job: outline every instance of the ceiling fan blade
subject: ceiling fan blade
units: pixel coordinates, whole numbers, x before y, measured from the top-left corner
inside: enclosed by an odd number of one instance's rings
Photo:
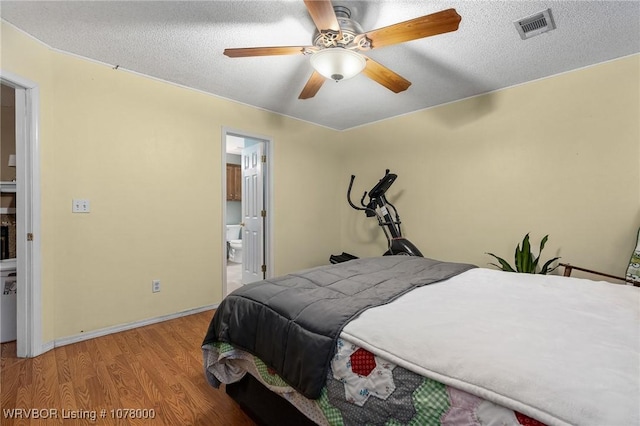
[[[303,89],[299,96],[299,99],[308,99],[314,97],[324,82],[326,77],[324,77],[316,71],[314,71],[310,78]]]
[[[261,56],[284,55],[302,54],[307,47],[299,46],[284,46],[280,47],[262,47],[240,48],[229,48],[224,50],[224,55],[234,58],[235,57],[246,57]]]
[[[412,84],[410,82],[395,72],[375,61],[365,56],[366,61],[366,65],[363,72],[366,76],[387,88],[395,93],[401,92],[407,89]]]
[[[320,32],[324,30],[332,30],[338,32],[341,30],[332,4],[330,0],[303,0],[313,21]]]
[[[442,11],[374,30],[366,33],[366,37],[371,40],[371,48],[376,48],[404,42],[457,30],[462,17],[457,13],[455,9],[448,9]]]

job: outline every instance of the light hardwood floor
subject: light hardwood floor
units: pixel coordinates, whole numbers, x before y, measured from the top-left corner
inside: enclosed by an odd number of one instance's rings
[[[200,346],[214,312],[210,311],[56,348],[33,359],[17,359],[15,342],[2,344],[0,364],[0,425],[181,425],[256,425],[222,389],[216,390],[207,383],[203,371]],[[9,419],[7,410],[15,408],[57,410],[57,418],[43,419]],[[155,419],[115,419],[126,414],[118,409],[155,410]],[[74,413],[86,417],[82,419],[69,418]],[[39,411],[40,416],[54,412]],[[97,417],[95,421],[90,420],[94,411]]]

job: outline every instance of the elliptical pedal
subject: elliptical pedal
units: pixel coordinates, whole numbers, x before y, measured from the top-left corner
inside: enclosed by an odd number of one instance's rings
[[[348,253],[342,252],[342,254],[338,255],[331,255],[330,258],[330,263],[333,264],[341,263],[346,262],[350,260],[358,259],[358,257]]]

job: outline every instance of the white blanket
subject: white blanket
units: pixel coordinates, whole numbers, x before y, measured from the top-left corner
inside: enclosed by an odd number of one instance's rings
[[[367,310],[343,329],[342,337],[410,370],[515,410],[550,425],[630,426],[640,424],[640,288],[574,278],[510,273],[486,269],[473,269],[451,279],[414,290],[390,304]]]

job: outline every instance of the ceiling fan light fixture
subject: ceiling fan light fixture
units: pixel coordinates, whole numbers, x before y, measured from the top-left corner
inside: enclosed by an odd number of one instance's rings
[[[310,59],[311,64],[316,71],[326,78],[337,81],[346,80],[353,77],[362,72],[366,65],[366,61],[363,56],[353,51],[339,47],[334,47],[321,50],[313,54]]]

